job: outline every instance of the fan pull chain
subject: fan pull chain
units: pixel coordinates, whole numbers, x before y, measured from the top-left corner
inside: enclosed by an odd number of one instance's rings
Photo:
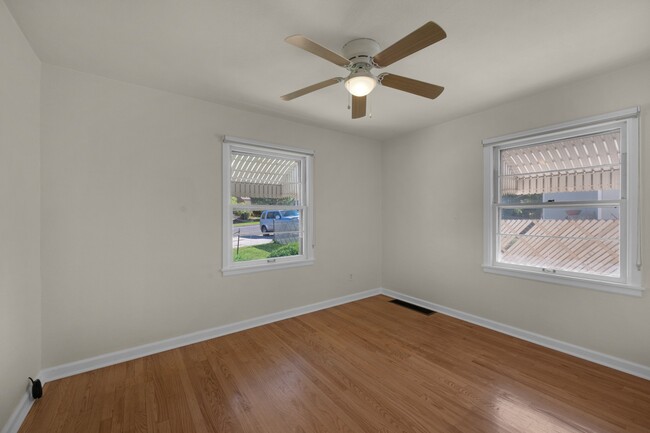
[[[371,120],[372,116],[372,99],[369,94],[367,97],[368,108],[369,116],[368,116]]]
[[[349,111],[351,108],[351,95],[352,94],[348,93],[348,107],[347,107]]]

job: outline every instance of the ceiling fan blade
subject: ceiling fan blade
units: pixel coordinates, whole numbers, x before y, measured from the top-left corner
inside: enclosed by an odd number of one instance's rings
[[[333,63],[340,66],[345,67],[351,62],[342,56],[318,44],[301,35],[293,35],[285,38],[285,42],[307,51]]]
[[[343,79],[339,78],[331,78],[333,79],[326,80],[309,86],[304,88],[282,96],[281,95],[281,99],[285,101],[289,101],[296,98],[323,88],[339,83]]]
[[[393,74],[386,73],[380,75],[379,78],[381,85],[410,93],[432,99],[436,98],[443,92],[444,87]]]
[[[362,118],[366,116],[366,103],[367,99],[366,96],[359,97],[355,96],[352,96],[352,119]]]
[[[440,26],[433,22],[429,21],[421,27],[403,38],[374,56],[374,62],[379,67],[385,67],[426,47],[446,38],[446,33]]]

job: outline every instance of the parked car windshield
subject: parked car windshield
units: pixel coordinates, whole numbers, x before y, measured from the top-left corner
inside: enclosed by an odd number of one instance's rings
[[[281,211],[283,217],[297,217],[299,216],[299,212],[296,210],[288,210],[286,211]]]

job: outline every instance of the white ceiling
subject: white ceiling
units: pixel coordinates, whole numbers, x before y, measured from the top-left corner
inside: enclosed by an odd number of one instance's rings
[[[259,112],[267,113],[381,140],[495,105],[543,89],[650,57],[650,0],[325,0],[4,0],[42,61],[48,63]],[[372,118],[351,120],[344,85],[333,86],[285,103],[279,96],[329,78],[346,75],[344,69],[283,42],[285,36],[300,33],[335,51],[354,38],[371,37],[385,48],[431,19],[446,29],[448,38],[384,69],[389,72],[444,86],[446,91],[434,101],[387,88],[378,88],[370,95]]]

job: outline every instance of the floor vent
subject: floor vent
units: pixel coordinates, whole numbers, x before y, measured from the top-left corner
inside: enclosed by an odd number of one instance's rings
[[[397,299],[394,299],[390,301],[390,302],[403,307],[408,308],[417,312],[427,315],[431,315],[435,313],[435,311],[416,305]]]

